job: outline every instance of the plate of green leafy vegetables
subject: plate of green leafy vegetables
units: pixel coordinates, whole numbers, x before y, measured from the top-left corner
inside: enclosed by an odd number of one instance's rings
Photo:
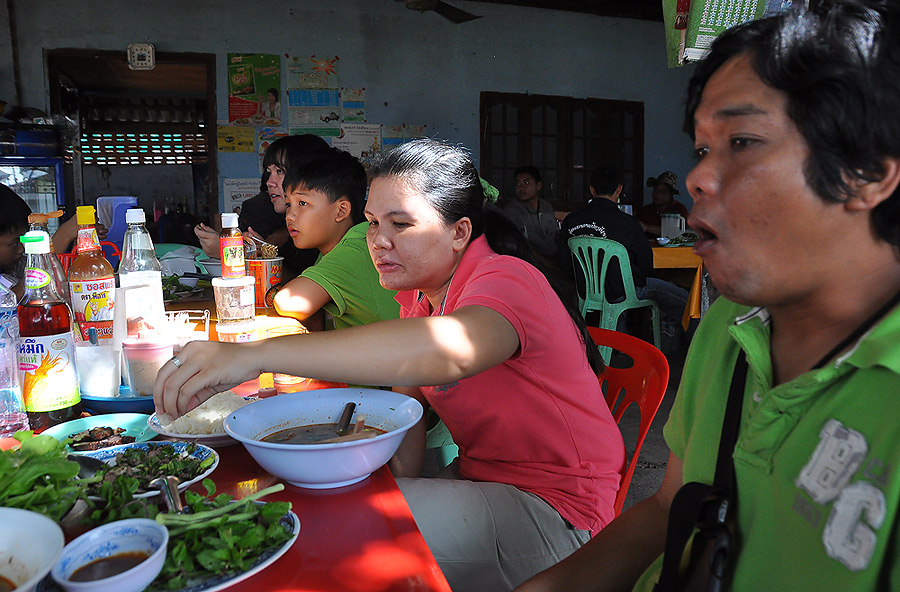
[[[97,472],[104,477],[101,481],[89,485],[88,492],[92,500],[103,496],[102,489],[105,483],[112,483],[120,474],[137,479],[138,487],[133,496],[138,499],[160,495],[160,491],[149,487],[149,483],[159,477],[174,476],[179,479],[178,491],[181,491],[209,476],[218,465],[219,456],[212,448],[191,442],[171,441],[160,442],[138,442],[85,452],[81,455],[102,461],[108,467]]]

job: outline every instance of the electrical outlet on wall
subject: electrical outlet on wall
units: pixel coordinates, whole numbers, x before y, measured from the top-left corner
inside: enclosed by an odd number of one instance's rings
[[[155,50],[153,45],[148,43],[134,43],[127,46],[127,55],[129,68],[133,70],[149,70],[155,68]]]

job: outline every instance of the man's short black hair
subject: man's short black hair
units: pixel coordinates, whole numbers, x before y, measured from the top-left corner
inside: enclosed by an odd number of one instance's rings
[[[612,195],[620,185],[624,184],[624,178],[621,170],[612,165],[602,164],[597,167],[591,172],[590,181],[590,185],[598,195],[605,196]]]
[[[329,147],[328,149],[320,150],[298,162],[287,162],[283,187],[286,195],[302,184],[308,189],[324,193],[332,203],[344,198],[351,203],[351,218],[355,224],[364,221],[364,206],[367,184],[367,177],[365,169],[358,159],[345,151]]]
[[[540,171],[537,167],[529,165],[521,166],[515,169],[514,174],[514,178],[521,174],[529,174],[538,183],[542,182],[542,175]]]
[[[28,228],[28,216],[32,213],[31,209],[25,201],[15,191],[4,185],[0,184],[0,216],[0,234],[23,234]]]
[[[694,139],[694,117],[707,81],[729,59],[742,54],[749,55],[755,72],[768,85],[784,93],[787,99],[787,114],[798,128],[810,151],[804,172],[807,184],[825,200],[840,202],[852,197],[854,181],[876,181],[884,176],[883,160],[888,157],[900,157],[900,3],[895,0],[810,0],[808,9],[803,2],[794,2],[792,9],[775,16],[749,22],[730,29],[716,39],[707,57],[698,64],[689,84],[684,129]],[[879,235],[894,246],[900,246],[900,192],[900,187],[873,210],[872,221]]]

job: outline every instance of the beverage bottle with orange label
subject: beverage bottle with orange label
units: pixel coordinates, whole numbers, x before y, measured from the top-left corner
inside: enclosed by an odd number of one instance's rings
[[[89,328],[96,328],[98,339],[112,339],[113,333],[115,282],[114,269],[102,252],[95,227],[95,206],[77,206],[76,216],[79,227],[76,242],[76,257],[72,262],[68,271],[68,282],[73,315],[81,340],[88,340]]]
[[[17,309],[19,328],[19,341],[17,349],[17,360],[25,409],[31,429],[40,433],[53,425],[81,417],[81,401],[75,364],[75,348],[70,309],[54,286],[51,275],[50,236],[44,231],[28,231],[21,239],[26,251],[25,294]]]
[[[244,257],[244,243],[242,234],[238,227],[238,213],[223,213],[221,217],[222,221],[222,230],[219,237],[221,261],[221,277],[226,278],[243,277],[246,273]]]
[[[55,255],[55,249],[51,237],[50,246],[50,253],[52,256],[48,259],[51,266],[51,275],[57,291],[63,298],[66,303],[71,305],[66,275],[61,262]],[[33,213],[28,216],[29,230],[41,230],[49,234],[48,221],[51,218],[55,218],[60,217],[63,213],[61,209],[50,213]]]

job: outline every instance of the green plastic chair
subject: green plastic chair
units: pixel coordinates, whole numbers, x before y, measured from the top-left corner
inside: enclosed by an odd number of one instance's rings
[[[600,312],[600,328],[616,331],[620,317],[626,310],[650,307],[654,347],[659,349],[661,345],[660,332],[660,313],[655,300],[637,298],[628,252],[622,244],[612,240],[590,236],[578,236],[569,238],[567,243],[572,255],[573,263],[581,268],[585,281],[584,293],[578,289],[578,297],[582,315],[586,317],[588,312]],[[625,294],[624,298],[612,303],[606,298],[605,289],[607,275],[614,262],[619,266]],[[608,363],[611,353],[611,347],[601,347],[600,351],[604,361]]]

